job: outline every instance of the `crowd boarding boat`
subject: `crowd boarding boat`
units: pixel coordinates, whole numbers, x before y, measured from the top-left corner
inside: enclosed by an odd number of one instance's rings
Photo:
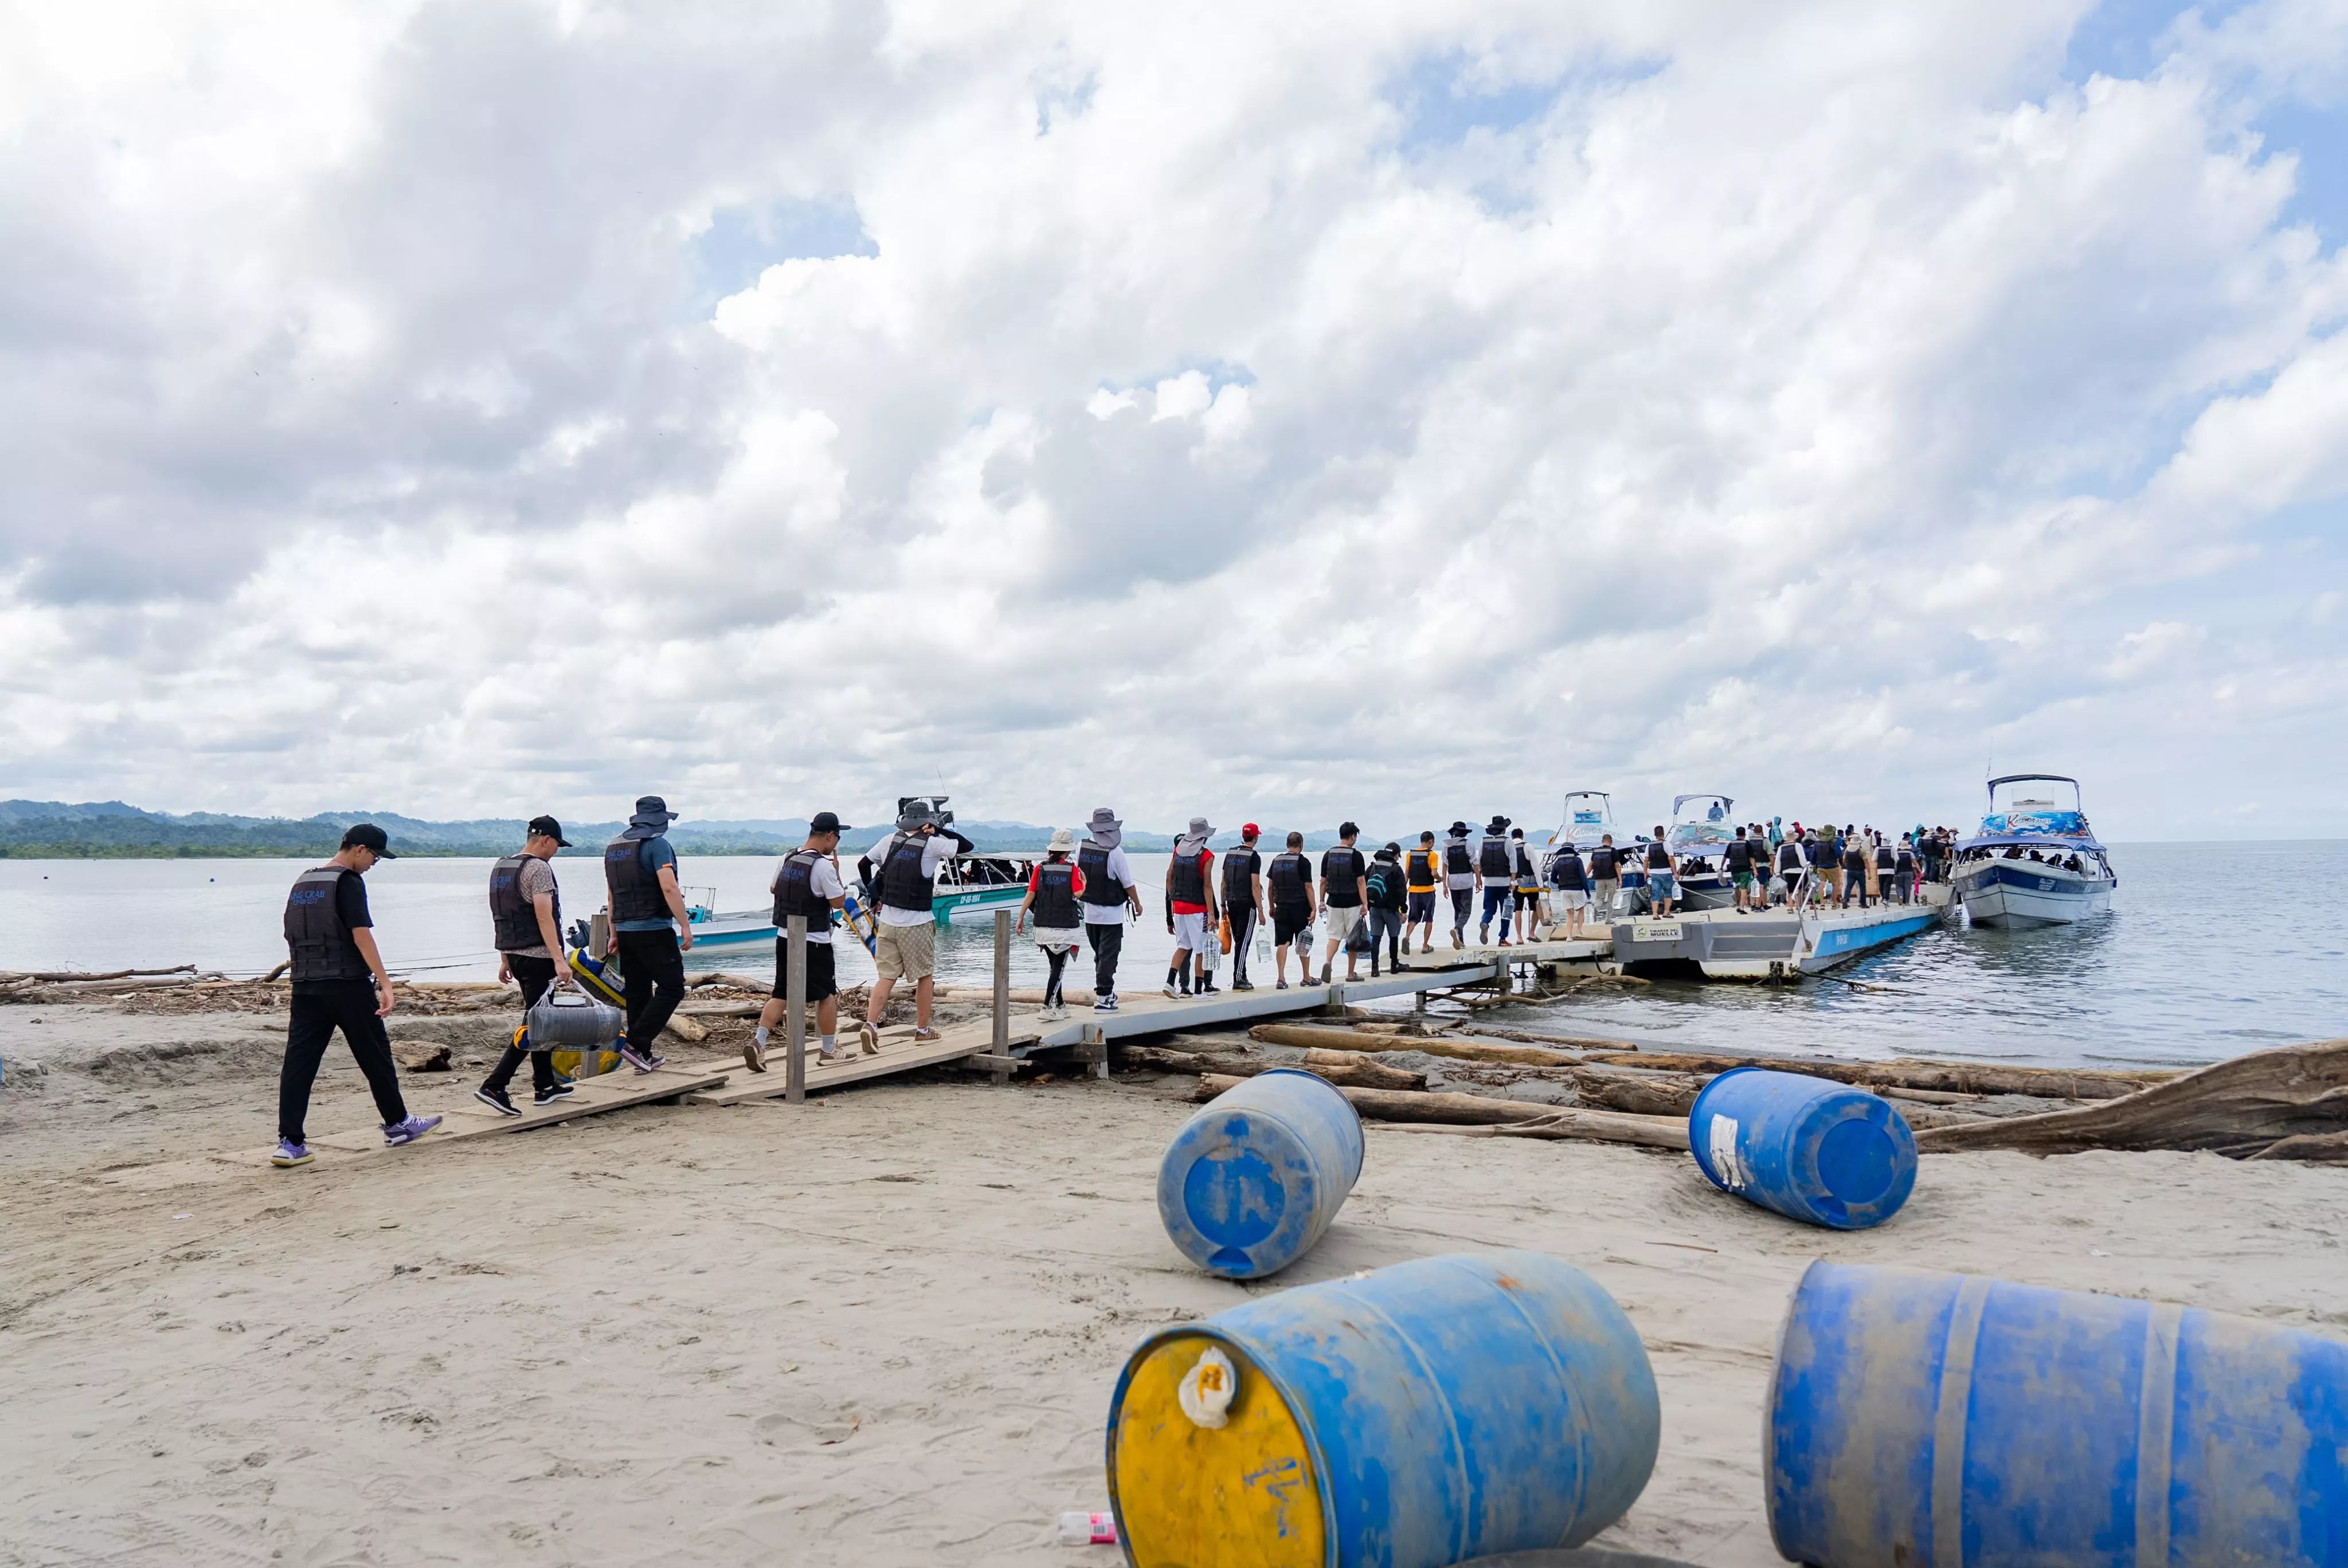
[[[1676,900],[1683,908],[1696,910],[1734,907],[1735,887],[1725,863],[1726,848],[1738,825],[1731,820],[1735,799],[1719,794],[1690,794],[1675,796],[1666,838],[1676,869]],[[1683,816],[1692,803],[1704,803],[1700,814]]]
[[[2066,924],[2110,912],[2116,880],[2105,849],[2094,836],[2083,812],[2079,782],[2065,775],[2013,774],[1989,781],[1987,808],[1977,835],[1958,843],[1952,879],[1953,894],[1974,924],[2015,928]],[[2068,785],[2071,805],[2016,791],[2000,802],[2001,786]],[[2044,793],[2059,798],[2060,788]]]

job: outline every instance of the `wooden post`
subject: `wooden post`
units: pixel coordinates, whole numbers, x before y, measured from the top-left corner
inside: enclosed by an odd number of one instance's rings
[[[1010,1035],[1010,951],[1012,927],[1012,911],[999,908],[994,912],[994,954],[991,1053],[999,1058],[1007,1058]],[[994,1074],[998,1084],[1008,1083],[1010,1073],[997,1068]]]
[[[807,916],[795,914],[788,918],[786,975],[787,1013],[786,1021],[787,1103],[804,1103],[807,1069],[805,1055],[807,1012]]]

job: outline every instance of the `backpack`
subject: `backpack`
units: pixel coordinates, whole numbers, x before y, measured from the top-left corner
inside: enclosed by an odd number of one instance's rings
[[[1372,863],[1366,874],[1366,886],[1371,906],[1387,910],[1403,906],[1403,869],[1397,862],[1379,860]]]

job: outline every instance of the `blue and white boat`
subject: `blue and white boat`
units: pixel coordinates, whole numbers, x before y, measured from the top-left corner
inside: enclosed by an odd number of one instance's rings
[[[2066,924],[2109,913],[2116,883],[2106,849],[2094,836],[2083,811],[2078,781],[2065,775],[2013,774],[1989,781],[1987,808],[1978,834],[1957,844],[1952,892],[1974,924],[2015,929]],[[2069,805],[2061,804],[2061,785],[2069,787]],[[2001,787],[2032,786],[2013,790],[2001,801]]]
[[[1729,908],[1735,905],[1734,881],[1725,863],[1726,849],[1739,825],[1731,820],[1735,801],[1725,794],[1698,793],[1675,795],[1666,841],[1676,868],[1678,903],[1685,909]],[[1702,803],[1700,811],[1687,812],[1691,803]]]

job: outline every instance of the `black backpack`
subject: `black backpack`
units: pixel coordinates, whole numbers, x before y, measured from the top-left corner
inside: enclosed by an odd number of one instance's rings
[[[1385,909],[1403,907],[1404,871],[1398,861],[1377,860],[1371,863],[1366,874],[1366,886],[1371,907]]]

